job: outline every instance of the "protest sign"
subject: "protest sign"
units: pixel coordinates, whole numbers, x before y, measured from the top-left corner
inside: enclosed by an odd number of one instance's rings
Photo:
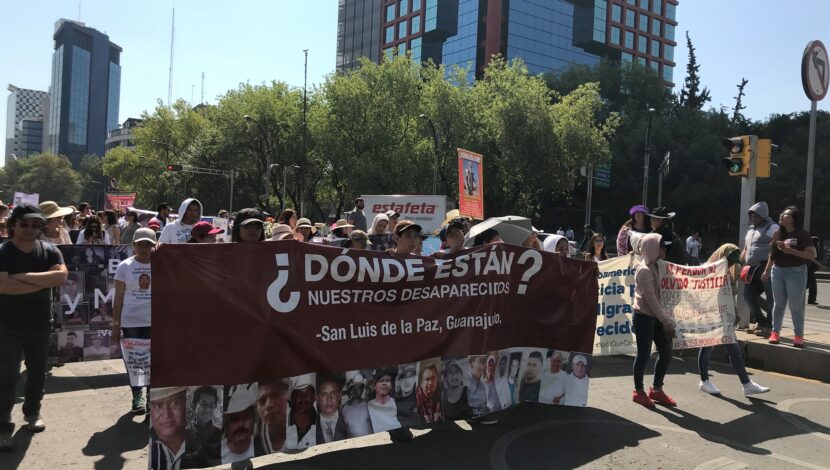
[[[123,356],[131,386],[136,387],[150,386],[150,355],[151,339],[122,338],[120,343]]]
[[[735,302],[728,279],[726,262],[722,261],[695,267],[682,266],[658,260],[661,288],[661,305],[675,321],[676,335],[673,345],[674,349],[687,349],[736,342],[733,323],[735,316]],[[629,255],[607,260],[599,263],[599,290],[598,294],[596,334],[593,351],[594,355],[636,354],[636,341],[633,325],[633,305],[636,271],[641,259],[629,253]]]
[[[36,206],[39,204],[39,193],[32,193],[14,192],[13,203],[15,206],[24,203],[29,203]]]
[[[459,208],[460,215],[469,217],[478,220],[484,220],[483,187],[483,156],[460,148],[458,150]]]
[[[136,197],[136,193],[132,192],[128,193],[107,193],[105,196],[105,201],[104,210],[112,210],[116,211],[125,210],[134,205]]]
[[[58,245],[68,271],[67,281],[57,289],[53,289],[53,319],[54,329],[50,359],[52,363],[87,361],[122,357],[117,343],[111,341],[112,317],[112,303],[114,296],[114,276],[119,262],[133,255],[131,245],[96,246],[86,245]]]
[[[163,400],[182,400],[189,410],[197,393],[224,397],[217,402],[225,423],[245,418],[246,424],[233,443],[184,450],[190,465],[210,465],[394,429],[482,415],[525,401],[581,406],[587,403],[597,286],[597,265],[506,244],[477,247],[442,260],[415,256],[391,256],[372,251],[343,249],[291,241],[265,243],[197,245],[161,245],[153,260],[153,392]],[[181,420],[179,431],[188,443],[193,431]],[[161,438],[153,439],[151,450],[166,445]]]
[[[371,228],[375,216],[391,210],[400,213],[400,220],[409,219],[422,226],[424,232],[432,232],[440,228],[446,212],[446,196],[432,195],[364,195],[365,211],[368,228]]]

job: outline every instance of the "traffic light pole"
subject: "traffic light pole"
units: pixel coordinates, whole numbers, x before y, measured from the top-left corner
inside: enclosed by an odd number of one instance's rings
[[[749,226],[749,209],[754,202],[756,193],[757,159],[758,136],[750,135],[750,159],[748,176],[742,177],[739,239],[739,247],[744,248],[746,236]],[[750,320],[750,311],[743,297],[743,291],[745,287],[744,282],[737,282],[738,289],[736,307],[740,326],[744,327],[748,325]]]

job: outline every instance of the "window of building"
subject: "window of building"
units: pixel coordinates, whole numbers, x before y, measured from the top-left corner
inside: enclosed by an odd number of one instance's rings
[[[434,30],[437,26],[437,0],[426,0],[425,7],[425,12],[424,31],[426,32]]]
[[[638,51],[642,53],[647,53],[648,39],[646,36],[639,36],[638,39]]]
[[[651,43],[651,55],[655,56],[656,57],[660,57],[660,41],[656,40],[652,40]]]
[[[633,58],[632,54],[624,52],[622,52],[621,55],[621,60],[624,62],[632,62]]]
[[[412,60],[416,62],[420,62],[421,60],[422,38],[418,38],[414,39],[410,42],[410,49],[412,53]]]
[[[664,37],[670,41],[674,41],[675,39],[675,26],[665,22],[664,26],[664,30],[665,32]]]
[[[640,14],[639,17],[639,29],[644,32],[648,32],[649,21],[649,17],[646,15]]]
[[[649,4],[649,0],[640,0],[639,3],[640,8],[646,10],[648,10]]]
[[[668,82],[672,82],[673,80],[673,67],[666,65],[664,65],[663,70],[663,80]]]
[[[393,5],[388,5],[386,8],[386,22],[389,22],[394,20],[396,15],[395,14],[395,4],[391,4]]]
[[[626,25],[630,27],[635,27],[635,12],[632,10],[626,10]]]
[[[634,33],[630,31],[626,31],[625,34],[625,47],[629,49],[633,49],[634,47]]]
[[[390,47],[383,50],[383,54],[386,60],[392,60],[394,56],[394,52],[395,48],[394,47]]]
[[[673,62],[674,60],[674,46],[668,45],[670,44],[665,44],[664,47],[664,58],[668,60]]]
[[[407,29],[408,23],[407,25],[407,20],[402,20],[398,25],[398,39],[402,39],[408,35]]]
[[[654,71],[659,73],[659,62],[653,60],[651,61],[650,61],[649,65]]]
[[[611,28],[611,43],[616,45],[620,45],[621,36],[621,32],[620,28],[613,26]]]
[[[412,9],[410,9],[414,12],[420,10],[421,6],[421,0],[412,0]]]
[[[657,14],[657,15],[661,15],[662,13],[662,1],[664,0],[653,0],[652,6],[653,8],[653,12]]]
[[[72,46],[72,60],[70,90],[68,130],[68,139],[70,144],[86,145],[87,140],[88,115],[90,75],[91,52],[77,46]]]
[[[386,27],[385,32],[385,42],[388,43],[392,42],[394,40],[395,32],[395,26],[393,25],[391,26]]]
[[[622,22],[621,21],[622,13],[622,8],[621,6],[616,4],[612,4],[612,20],[618,23]]]
[[[416,34],[420,33],[420,20],[421,20],[420,16],[415,16],[410,19],[411,25],[411,34]]]
[[[676,5],[671,3],[666,3],[666,7],[665,9],[666,13],[666,17],[672,20],[676,20]]]
[[[627,0],[627,2],[628,4],[636,6],[637,0]]]
[[[403,56],[406,54],[406,44],[405,42],[398,44],[398,55]]]
[[[647,59],[646,59],[643,57],[637,57],[637,60],[641,65],[646,66],[647,66]]]
[[[661,22],[658,18],[653,18],[652,21],[652,28],[651,30],[652,34],[656,35],[660,35],[661,33]]]
[[[401,17],[404,16],[408,14],[408,0],[400,0],[399,5],[399,15],[397,16]]]

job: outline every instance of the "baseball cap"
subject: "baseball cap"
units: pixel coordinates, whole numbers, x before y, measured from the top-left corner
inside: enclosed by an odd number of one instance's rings
[[[235,219],[235,224],[244,225],[256,222],[263,223],[264,218],[262,212],[257,209],[253,208],[246,208],[239,211]]]
[[[149,229],[150,228],[154,228],[158,229],[160,228],[160,224],[159,222],[155,220],[151,220],[148,224]]]
[[[422,227],[414,222],[410,220],[403,220],[398,223],[395,228],[395,234],[400,235],[407,230],[415,230],[419,234],[423,231]]]
[[[397,212],[393,210],[389,210],[384,214],[389,218],[395,218],[400,217],[400,213]]]
[[[11,214],[10,219],[14,221],[21,219],[33,219],[31,218],[39,219],[45,222],[45,219],[38,207],[33,205],[29,203],[22,203],[15,206]]]
[[[140,228],[135,231],[133,243],[137,243],[143,241],[151,241],[154,245],[157,241],[156,236],[156,232],[150,228]]]
[[[191,232],[191,237],[195,238],[202,237],[208,235],[214,235],[224,233],[224,230],[214,226],[210,223],[205,221],[200,221],[193,226]]]

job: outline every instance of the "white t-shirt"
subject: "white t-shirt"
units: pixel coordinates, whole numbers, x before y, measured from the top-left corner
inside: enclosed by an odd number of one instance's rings
[[[560,370],[553,374],[547,373],[542,378],[542,383],[539,401],[543,403],[552,404],[555,398],[565,394],[565,384],[567,375],[564,371]]]
[[[114,279],[125,283],[125,287],[121,319],[121,327],[146,327],[151,325],[151,291],[150,286],[151,264],[138,262],[133,256],[119,263]]]
[[[580,379],[571,374],[567,378],[565,386],[566,390],[566,395],[564,399],[564,405],[573,406],[587,406],[587,402],[589,383],[589,378],[586,376]]]
[[[180,244],[186,243],[190,237],[192,228],[193,225],[184,224],[177,220],[168,224],[163,228],[159,239],[159,243]]]

